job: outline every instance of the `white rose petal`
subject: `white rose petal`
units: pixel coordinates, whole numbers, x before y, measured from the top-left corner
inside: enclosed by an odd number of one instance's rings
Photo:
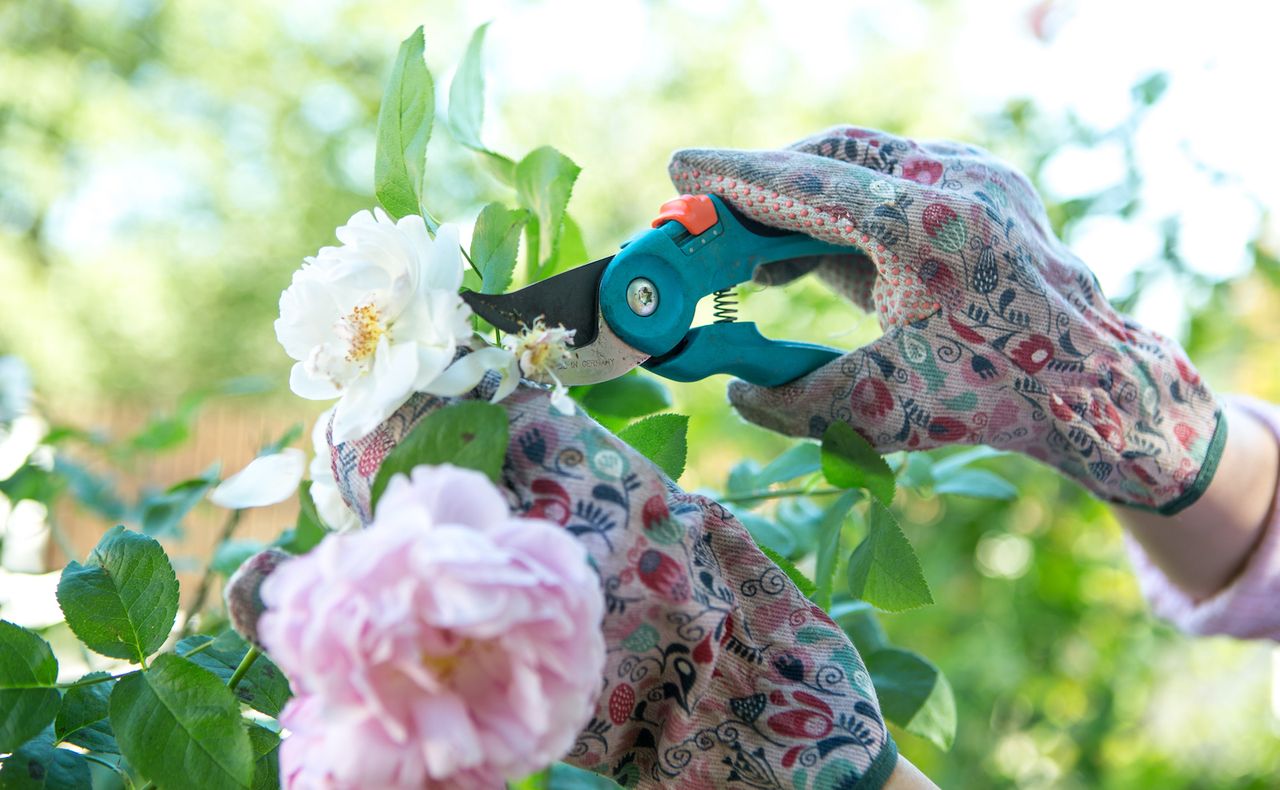
[[[447,370],[433,381],[424,391],[440,396],[460,396],[474,388],[489,370],[496,370],[502,373],[503,378],[492,398],[493,402],[500,401],[513,391],[519,383],[520,374],[517,358],[508,350],[495,347],[485,347],[471,353],[454,362]]]
[[[317,514],[326,527],[335,532],[347,532],[361,528],[362,524],[358,515],[347,506],[333,478],[329,476],[328,478],[319,478],[313,479],[310,492]]]
[[[305,453],[298,448],[286,448],[280,452],[255,458],[243,469],[225,480],[209,493],[209,500],[219,506],[230,509],[240,509],[269,506],[284,501],[294,493],[302,479],[305,466]]]
[[[470,309],[457,293],[464,273],[456,226],[442,225],[432,240],[421,216],[409,215],[395,222],[381,210],[359,212],[335,232],[342,246],[322,248],[316,256],[308,258],[280,299],[280,318],[274,323],[278,340],[296,363],[290,375],[290,388],[301,397],[318,400],[339,398],[333,422],[333,440],[338,443],[358,438],[373,430],[417,391],[431,391],[433,383],[449,370],[458,348],[471,338]],[[449,383],[452,389],[460,377],[456,375]]]
[[[312,431],[312,438],[314,454],[309,467],[309,472],[312,483],[310,493],[318,515],[325,526],[334,531],[344,532],[362,527],[359,516],[347,506],[341,495],[332,471],[331,451],[327,437],[327,432],[333,412],[330,408],[319,417]]]

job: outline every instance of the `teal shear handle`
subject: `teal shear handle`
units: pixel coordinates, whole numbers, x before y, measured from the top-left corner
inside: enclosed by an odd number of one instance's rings
[[[775,261],[812,256],[857,254],[853,248],[820,241],[803,234],[774,230],[735,213],[716,195],[683,196],[665,204],[653,227],[627,242],[605,269],[599,286],[602,317],[624,342],[652,357],[643,365],[660,376],[679,381],[694,381],[716,374],[730,374],[761,386],[778,386],[802,376],[843,355],[843,351],[806,343],[766,339],[751,322],[721,322],[691,329],[696,304],[704,297],[750,280],[757,266]]]

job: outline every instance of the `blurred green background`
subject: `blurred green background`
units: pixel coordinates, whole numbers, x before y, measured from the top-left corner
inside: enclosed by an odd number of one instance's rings
[[[262,376],[273,388],[226,402],[224,412],[284,423],[311,420],[322,407],[287,392],[288,363],[271,330],[279,294],[305,255],[313,254],[354,211],[372,206],[373,121],[397,42],[422,23],[442,114],[450,75],[474,26],[489,20],[486,144],[516,158],[538,145],[552,144],[583,166],[569,208],[594,256],[608,254],[673,193],[664,171],[671,150],[692,146],[773,148],[840,122],[980,143],[1025,169],[1042,189],[1060,232],[1096,270],[1114,302],[1183,341],[1215,389],[1280,399],[1280,277],[1274,216],[1280,172],[1264,78],[1276,12],[1244,2],[1217,2],[1212,17],[1188,8],[1096,2],[916,0],[896,4],[795,2],[355,2],[351,0],[3,0],[0,4],[0,354],[20,355],[32,369],[40,411],[60,421],[111,430],[174,409],[184,396],[241,376]],[[984,463],[1018,485],[1013,502],[910,496],[899,499],[904,527],[920,553],[937,605],[882,618],[895,643],[923,653],[945,670],[957,695],[960,731],[950,754],[900,733],[901,749],[943,787],[1275,787],[1280,780],[1280,655],[1269,645],[1183,637],[1147,615],[1113,518],[1073,485],[1030,462],[1000,457]],[[765,462],[789,444],[735,418],[718,379],[676,387],[676,410],[691,416],[687,488],[723,488],[729,468],[746,457]],[[876,336],[878,325],[810,283],[777,292],[745,290],[742,311],[772,334],[853,347]],[[439,218],[468,226],[483,203],[510,195],[438,122],[428,153],[428,204]],[[193,431],[204,438],[240,423],[195,418]],[[251,451],[263,436],[220,437]]]

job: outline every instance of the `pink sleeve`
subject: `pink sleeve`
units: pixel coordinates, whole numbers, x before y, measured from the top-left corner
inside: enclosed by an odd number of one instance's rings
[[[1249,639],[1268,639],[1280,641],[1280,510],[1274,502],[1260,541],[1238,576],[1224,590],[1209,598],[1200,601],[1186,594],[1165,576],[1149,559],[1137,543],[1126,535],[1126,541],[1141,588],[1154,614],[1169,621],[1185,632],[1200,635],[1220,634]],[[1280,440],[1280,407],[1244,397],[1232,397],[1233,404],[1259,417]]]

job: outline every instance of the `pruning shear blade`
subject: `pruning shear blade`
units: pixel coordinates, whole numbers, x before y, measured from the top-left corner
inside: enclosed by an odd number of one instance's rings
[[[556,372],[561,381],[569,386],[592,384],[616,378],[649,359],[649,354],[633,348],[618,337],[601,315],[599,303],[599,286],[601,277],[613,256],[574,268],[509,294],[495,295],[464,291],[462,297],[475,313],[502,331],[514,334],[540,318],[549,326],[561,326],[575,332],[568,358]]]

